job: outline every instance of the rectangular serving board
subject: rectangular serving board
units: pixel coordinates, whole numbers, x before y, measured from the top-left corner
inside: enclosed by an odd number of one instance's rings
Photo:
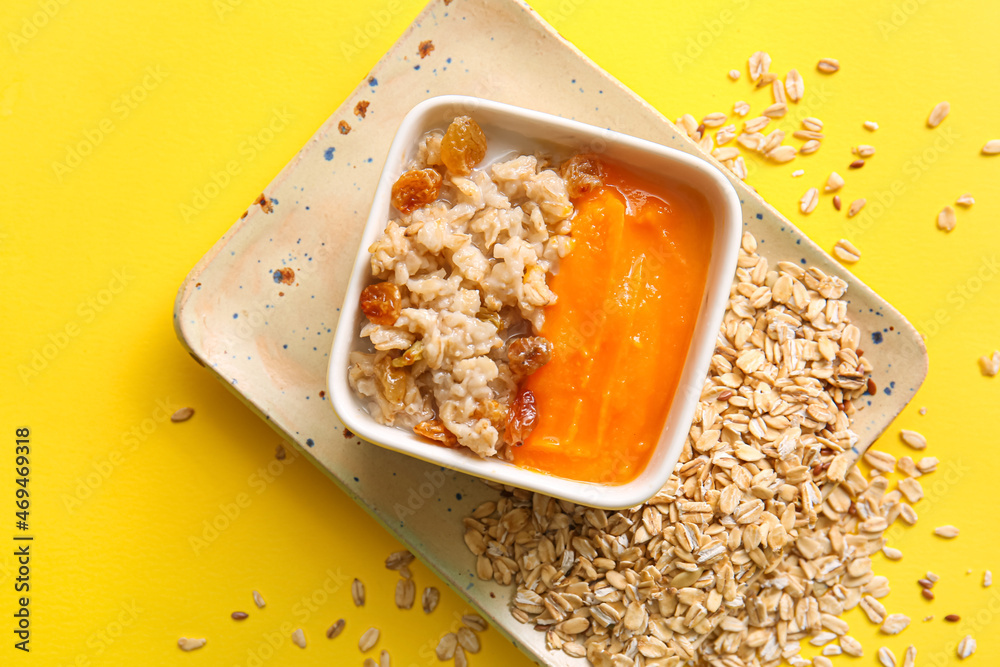
[[[477,96],[555,114],[640,137],[706,157],[660,113],[589,60],[522,2],[515,0],[433,0],[349,97],[265,189],[266,203],[253,205],[200,260],[179,290],[173,315],[177,334],[190,353],[250,408],[301,450],[347,493],[536,662],[549,665],[574,665],[586,662],[546,650],[543,634],[516,622],[507,611],[508,590],[475,578],[474,560],[464,547],[460,518],[494,493],[476,478],[427,464],[348,436],[325,399],[326,368],[334,330],[370,204],[392,138],[405,113],[424,98],[451,93]],[[927,355],[921,337],[899,312],[842,267],[746,185],[726,172],[741,197],[744,227],[758,238],[760,251],[772,264],[782,260],[807,262],[848,281],[851,318],[874,343],[868,347],[877,386],[892,390],[869,396],[853,427],[860,437],[854,451],[859,457],[911,399],[927,374]],[[435,49],[421,58],[420,43],[431,39]],[[363,119],[354,112],[360,101],[369,103]]]

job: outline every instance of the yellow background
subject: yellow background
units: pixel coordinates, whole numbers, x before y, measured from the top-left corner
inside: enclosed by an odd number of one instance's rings
[[[392,602],[394,577],[381,563],[399,545],[327,479],[299,457],[287,459],[271,482],[254,475],[272,459],[280,439],[185,354],[171,330],[172,297],[187,272],[348,94],[423,7],[423,0],[361,3],[208,0],[166,3],[78,0],[7,0],[0,12],[0,258],[4,279],[0,383],[0,664],[255,664],[275,631],[282,644],[263,664],[362,664],[355,640],[368,625],[377,624],[397,666],[437,664],[428,651],[466,606],[448,590],[434,615],[396,610]],[[915,619],[903,636],[881,639],[857,613],[848,616],[867,657],[835,659],[838,664],[874,664],[876,647],[918,645],[922,666],[955,662],[953,644],[967,631],[979,639],[979,653],[967,664],[999,665],[1000,589],[979,586],[984,567],[1000,568],[996,524],[1000,380],[981,377],[975,359],[999,347],[1000,158],[979,156],[981,144],[1000,135],[998,3],[915,0],[798,3],[757,0],[712,0],[684,3],[535,0],[535,9],[584,52],[669,117],[729,110],[738,98],[761,110],[771,95],[747,84],[746,58],[758,48],[771,52],[776,73],[796,66],[824,97],[812,112],[826,122],[828,137],[819,153],[782,166],[759,165],[750,183],[826,249],[846,235],[864,254],[853,270],[927,333],[932,369],[922,392],[876,446],[901,456],[900,426],[924,432],[942,468],[927,480],[917,528],[893,528],[889,540],[906,554],[898,564],[875,558],[875,569],[893,581],[888,606]],[[14,428],[32,428],[31,656],[13,650]],[[824,198],[809,218],[797,213],[797,199],[835,168],[849,179],[842,198],[868,197],[869,213],[850,222]],[[242,159],[242,173],[188,223],[178,209],[229,160]],[[497,631],[488,631],[474,665],[529,664]],[[958,209],[958,229],[947,235],[934,228],[936,212],[966,191],[978,199],[972,210]],[[277,109],[290,120],[249,159],[239,146],[267,125]],[[219,535],[196,549],[190,539],[227,510],[234,517]],[[857,143],[873,143],[879,152],[861,172],[844,170]],[[920,598],[915,580],[930,568],[941,576],[933,603]],[[946,98],[953,112],[937,131],[924,126],[929,109]],[[349,582],[355,576],[368,584],[368,604],[359,610],[350,603]],[[390,19],[361,47],[358,31],[377,11]],[[183,655],[174,644],[181,635],[208,637],[203,650]],[[305,651],[292,646],[281,627],[304,627],[310,643]],[[813,66],[824,56],[839,58],[842,71],[823,78]],[[932,528],[949,522],[963,530],[952,543],[931,536]],[[171,424],[164,415],[186,404],[197,409],[189,423]],[[343,616],[348,630],[331,643],[322,631]],[[436,584],[426,567],[415,565],[419,586]],[[255,587],[269,603],[258,612],[249,599]],[[242,624],[228,618],[235,609],[252,613]],[[860,127],[869,118],[882,126],[874,135]],[[957,626],[940,621],[948,612],[963,615]],[[735,84],[725,77],[731,67],[744,73]],[[86,155],[70,155],[82,141]]]

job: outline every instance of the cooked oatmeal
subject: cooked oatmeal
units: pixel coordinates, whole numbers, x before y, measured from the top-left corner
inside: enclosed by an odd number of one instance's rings
[[[534,398],[518,391],[522,379],[548,361],[552,346],[538,334],[544,320],[544,308],[557,300],[546,282],[572,247],[569,222],[574,211],[566,181],[544,155],[520,155],[481,166],[486,153],[486,138],[476,121],[464,116],[455,119],[445,132],[433,131],[422,137],[417,155],[392,188],[393,210],[384,230],[370,247],[373,283],[364,289],[359,306],[367,318],[359,334],[370,342],[370,352],[355,351],[350,355],[349,382],[372,416],[380,423],[410,429],[441,444],[465,446],[480,456],[509,457],[507,447],[522,440],[533,424]]]

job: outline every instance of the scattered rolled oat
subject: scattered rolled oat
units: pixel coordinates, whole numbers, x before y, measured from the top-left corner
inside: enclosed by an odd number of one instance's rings
[[[776,78],[771,82],[772,88],[772,92],[775,103],[787,104],[787,96],[784,84],[780,79]]]
[[[950,206],[945,206],[940,212],[937,217],[937,224],[938,228],[950,232],[956,227],[956,218],[954,209]]]
[[[909,502],[914,503],[923,498],[923,490],[921,485],[916,479],[910,478],[904,478],[897,483],[898,488],[901,492],[907,498]]]
[[[421,601],[423,611],[427,614],[432,613],[436,608],[439,602],[440,594],[436,587],[426,587],[423,592]]]
[[[918,414],[922,415],[920,416],[926,415],[927,411],[927,409],[926,407],[922,407],[918,410]]]
[[[992,584],[992,574],[990,570],[985,570],[983,577],[983,584],[982,582],[983,587],[990,587]]]
[[[480,649],[480,643],[478,637],[470,628],[464,626],[457,629],[457,640],[459,645],[466,651],[473,654],[478,653]],[[587,619],[578,619],[584,621],[584,630],[587,624]],[[572,635],[577,633],[568,633]]]
[[[456,648],[454,656],[454,667],[467,667],[468,665],[467,657],[463,648],[459,646]]]
[[[959,643],[957,649],[957,654],[960,659],[964,660],[971,656],[977,649],[976,640],[969,635],[966,635]]]
[[[903,553],[898,549],[886,546],[881,549],[885,557],[891,560],[896,561],[901,560]]]
[[[917,653],[917,649],[914,645],[910,645],[906,650],[903,658],[902,667],[915,667],[915,662]]]
[[[797,130],[793,132],[793,137],[800,139],[807,140],[821,140],[825,137],[821,132],[809,130]]]
[[[927,445],[926,438],[918,432],[912,430],[902,429],[900,435],[903,442],[913,449],[917,450],[921,450],[925,449]]]
[[[752,81],[756,82],[768,71],[771,63],[771,58],[766,52],[758,51],[751,55],[748,61],[749,74]]]
[[[824,73],[833,73],[839,70],[839,61],[832,58],[822,58],[817,64],[817,69]]]
[[[916,464],[918,470],[923,474],[928,474],[935,471],[939,462],[939,460],[935,457],[923,457]]]
[[[715,139],[715,143],[720,146],[729,142],[736,136],[736,130],[735,125],[731,124],[721,128],[716,132]]]
[[[849,207],[847,214],[848,217],[853,217],[859,213],[863,209],[866,204],[866,198],[859,198],[852,202]]]
[[[352,583],[351,590],[352,599],[356,607],[364,606],[366,598],[364,584],[359,579],[355,578]]]
[[[414,556],[409,550],[401,550],[390,554],[385,561],[385,567],[390,570],[399,570],[403,567],[408,565],[414,560]]]
[[[815,132],[822,132],[824,126],[823,122],[819,119],[814,117],[807,117],[802,120],[803,129]]]
[[[256,590],[252,590],[252,597],[255,604],[258,608],[263,608],[266,604],[266,603],[262,595]]]
[[[741,72],[737,69],[733,69],[728,72],[728,74],[729,78],[734,81],[738,80],[741,76]]]
[[[796,156],[796,150],[793,146],[782,145],[768,152],[765,156],[776,162],[783,163],[791,161]]]
[[[944,525],[946,526],[941,526],[934,529],[934,534],[945,539],[953,539],[959,535],[959,529],[952,525]]]
[[[850,263],[854,263],[860,260],[860,251],[849,241],[845,239],[841,239],[836,242],[833,250],[838,259],[844,262]]]
[[[726,114],[722,112],[714,112],[707,115],[702,119],[702,123],[707,127],[718,127],[724,124],[727,118]]]
[[[839,642],[842,649],[845,654],[856,657],[860,657],[863,656],[863,648],[860,642],[856,639],[849,635],[840,636]]]
[[[765,108],[762,114],[770,118],[780,118],[786,115],[787,109],[786,103],[781,102],[777,102]]]
[[[832,661],[828,658],[822,655],[813,658],[813,665],[816,667],[833,667]]]
[[[760,116],[745,122],[743,130],[744,133],[749,134],[757,133],[764,129],[769,124],[771,119],[766,116]]]
[[[794,178],[801,177],[805,173],[803,169],[799,169],[794,171],[793,171],[791,175]]]
[[[333,624],[328,628],[325,634],[328,639],[333,639],[337,637],[341,634],[345,627],[346,623],[345,619],[339,619]]]
[[[882,633],[890,635],[898,634],[908,626],[910,622],[910,618],[903,614],[894,613],[886,616],[879,629]]]
[[[184,407],[179,409],[171,415],[170,420],[171,422],[176,423],[184,422],[190,419],[194,413],[194,409],[190,407]]]
[[[442,661],[453,659],[458,643],[458,638],[455,633],[449,632],[441,638],[435,650],[438,659]]]
[[[380,633],[379,629],[375,627],[371,627],[363,633],[359,640],[358,646],[360,651],[363,653],[368,651],[376,645],[379,639]]]
[[[842,188],[845,183],[844,179],[836,172],[831,172],[824,187],[824,192],[835,192]]]
[[[292,642],[300,648],[306,648],[306,640],[304,632],[300,627],[293,632],[291,636]]]
[[[714,149],[712,152],[713,157],[720,161],[724,161],[734,159],[739,156],[739,150],[734,147],[722,147]]]
[[[815,188],[809,188],[801,198],[800,201],[800,211],[804,214],[809,214],[816,208],[819,198],[818,190]]]
[[[883,667],[897,667],[896,659],[893,653],[886,647],[880,647],[878,651],[878,660]]]
[[[819,149],[821,145],[820,141],[816,140],[809,140],[802,145],[800,149],[800,154],[810,154],[815,152]]]
[[[734,105],[733,109],[735,114],[739,116],[744,117],[749,113],[750,106],[747,102],[743,101],[737,101]]]
[[[202,648],[208,641],[204,638],[191,638],[181,637],[178,641],[178,647],[185,651],[193,651]]]
[[[862,144],[852,149],[852,153],[859,155],[861,157],[865,158],[873,156],[877,150],[873,146],[869,145]]]
[[[744,159],[742,156],[737,158],[733,161],[732,170],[734,174],[738,176],[742,180],[746,180],[748,173]]]
[[[391,657],[388,650],[384,649],[380,651],[379,663],[377,667],[391,667]]]
[[[370,658],[366,658],[362,664],[362,667],[378,667],[378,663],[376,663],[374,659]]]
[[[412,579],[406,578],[400,578],[397,582],[395,592],[395,604],[400,609],[411,609],[415,600],[415,596],[416,586]]]
[[[971,193],[966,193],[956,198],[956,204],[965,207],[970,207],[975,204],[975,200]]]
[[[1000,140],[990,140],[982,147],[981,152],[986,155],[993,155],[1000,154]]]
[[[804,96],[804,82],[800,73],[796,69],[792,69],[786,74],[785,81],[785,89],[789,99],[795,102],[799,102]]]
[[[866,129],[872,132],[877,131],[879,127],[878,123],[874,121],[865,121],[863,125],[865,129]]]
[[[946,100],[937,104],[931,111],[927,120],[927,125],[932,128],[937,127],[948,115],[950,111],[950,105]]]
[[[463,615],[461,619],[464,625],[477,632],[482,632],[486,630],[488,626],[485,620],[477,614],[466,614],[468,615]]]
[[[981,372],[984,376],[993,377],[1000,373],[1000,351],[995,350],[991,357],[984,355],[979,358],[979,363]]]

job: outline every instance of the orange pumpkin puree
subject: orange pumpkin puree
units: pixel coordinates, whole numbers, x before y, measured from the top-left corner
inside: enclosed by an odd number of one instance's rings
[[[525,380],[523,387],[534,392],[539,412],[535,428],[522,446],[512,448],[515,464],[566,478],[606,484],[625,484],[643,472],[658,442],[677,387],[702,300],[715,227],[707,199],[694,189],[675,182],[645,179],[613,164],[605,164],[604,186],[577,199],[572,235],[576,243],[549,284],[559,299],[546,309],[542,334],[554,344],[552,360]]]

